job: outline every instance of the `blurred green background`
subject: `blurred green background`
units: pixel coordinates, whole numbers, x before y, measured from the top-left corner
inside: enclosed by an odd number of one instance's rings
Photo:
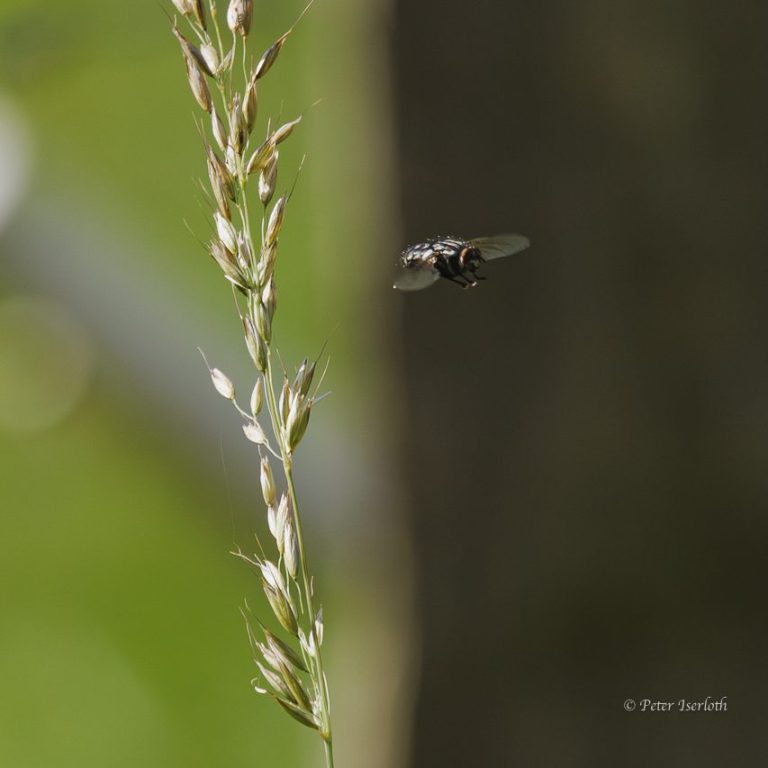
[[[210,227],[195,179],[206,175],[191,99],[178,49],[160,3],[76,1],[64,4],[5,0],[0,6],[0,141],[2,154],[0,244],[0,758],[2,766],[188,766],[319,765],[322,751],[315,738],[249,689],[253,668],[238,606],[261,605],[257,580],[227,552],[237,545],[251,548],[253,531],[264,531],[254,452],[244,445],[237,418],[212,389],[197,346],[247,393],[253,383],[226,284],[195,238],[206,239]],[[308,154],[281,240],[277,347],[289,367],[328,344],[330,396],[316,411],[296,469],[308,516],[310,549],[325,607],[340,763],[355,764],[373,745],[376,764],[391,763],[399,718],[390,712],[401,681],[407,614],[390,597],[408,570],[385,563],[379,546],[401,540],[387,448],[392,426],[382,411],[388,388],[387,306],[375,307],[370,287],[384,278],[385,250],[392,247],[387,128],[382,43],[374,34],[380,12],[345,0],[319,3],[296,31],[261,90],[260,116],[306,114],[299,131],[283,145],[280,187],[290,188],[303,153]],[[256,54],[289,27],[302,7],[299,3],[257,4],[252,32]]]

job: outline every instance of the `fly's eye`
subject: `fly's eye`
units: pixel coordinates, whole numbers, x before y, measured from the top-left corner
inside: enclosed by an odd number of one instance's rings
[[[468,269],[474,271],[480,263],[482,259],[478,251],[473,248],[466,247],[462,251],[459,258],[462,268]]]

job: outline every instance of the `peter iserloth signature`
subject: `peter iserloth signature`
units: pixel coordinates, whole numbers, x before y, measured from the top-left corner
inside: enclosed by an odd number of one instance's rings
[[[649,698],[640,699],[637,703],[637,707],[640,712],[725,712],[728,708],[726,695],[717,700],[709,696],[702,700],[694,700],[683,698],[673,701],[654,700]]]

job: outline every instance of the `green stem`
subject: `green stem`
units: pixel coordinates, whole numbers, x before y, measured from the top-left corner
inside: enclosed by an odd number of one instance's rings
[[[328,740],[324,741],[325,751],[325,755],[327,768],[333,768],[334,764],[332,742],[329,738]]]
[[[268,406],[281,453],[284,473],[291,503],[301,566],[302,582],[309,625],[309,630],[315,651],[312,658],[313,674],[316,690],[320,697],[322,719],[320,733],[324,743],[326,764],[327,768],[334,768],[329,694],[322,660],[321,645],[315,627],[316,614],[313,602],[313,595],[307,559],[297,494],[293,477],[292,456],[284,440],[280,422],[276,396],[274,388],[271,355],[271,350],[267,357],[267,368],[264,375]]]

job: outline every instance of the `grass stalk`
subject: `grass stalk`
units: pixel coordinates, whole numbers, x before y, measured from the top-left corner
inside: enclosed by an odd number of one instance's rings
[[[260,543],[258,553],[234,552],[255,569],[277,626],[270,629],[259,619],[260,639],[249,612],[243,612],[258,674],[252,685],[257,692],[272,698],[297,721],[318,732],[323,742],[326,768],[334,768],[329,689],[322,658],[323,628],[322,611],[317,610],[294,476],[294,453],[304,436],[318,392],[313,386],[316,363],[303,359],[292,380],[283,372],[279,395],[275,385],[281,374],[273,368],[272,330],[277,306],[275,272],[279,239],[290,194],[283,194],[274,201],[280,144],[292,134],[301,117],[273,129],[268,119],[263,140],[255,142],[260,81],[272,68],[297,23],[265,49],[255,66],[250,67],[248,52],[253,5],[251,0],[228,0],[225,19],[231,36],[222,33],[215,0],[204,7],[202,0],[172,0],[199,45],[188,40],[173,19],[173,33],[180,44],[188,81],[194,98],[207,117],[200,125],[208,173],[207,197],[211,204],[215,233],[207,248],[232,289],[248,353],[255,367],[255,381],[247,410],[237,402],[234,383],[219,368],[208,368],[216,391],[232,403],[242,418],[245,437],[256,445],[259,454],[261,488],[273,544],[270,555]],[[249,203],[254,179],[258,182],[256,192],[262,207],[258,241],[254,238]],[[279,494],[269,455],[279,460],[284,491]],[[264,400],[272,437],[261,427]],[[235,61],[243,67],[238,74]]]

